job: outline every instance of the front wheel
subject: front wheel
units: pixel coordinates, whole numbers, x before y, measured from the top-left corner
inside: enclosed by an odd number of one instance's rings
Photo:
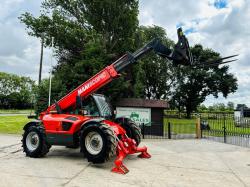
[[[23,150],[26,154],[26,156],[36,158],[45,156],[49,151],[50,145],[47,143],[46,138],[45,132],[43,127],[41,126],[33,126],[26,128],[23,135],[22,144]]]
[[[91,124],[86,127],[85,126],[81,132],[80,141],[81,150],[86,158],[87,158],[89,162],[98,163],[102,163],[110,159],[116,152],[116,148],[117,144],[116,140],[116,136],[113,131],[109,126],[102,124]]]

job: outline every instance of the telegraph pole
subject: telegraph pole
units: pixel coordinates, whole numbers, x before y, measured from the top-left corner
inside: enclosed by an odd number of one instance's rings
[[[51,102],[51,92],[52,78],[52,72],[53,66],[52,68],[53,62],[52,63],[53,59],[53,53],[54,41],[54,37],[52,37],[52,43],[51,41],[52,45],[51,43],[52,48],[51,53],[51,69],[49,79],[49,95],[48,106],[50,106]]]
[[[43,59],[43,55],[44,41],[44,37],[42,33],[41,38],[41,48],[40,61],[39,74],[39,78],[38,83],[40,86],[41,81],[42,67]]]

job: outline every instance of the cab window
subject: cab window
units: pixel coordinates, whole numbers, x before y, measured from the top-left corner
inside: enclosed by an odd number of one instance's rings
[[[84,100],[83,101],[82,103],[83,109],[87,111],[87,115],[92,116],[100,116],[98,108],[96,105],[96,104],[92,97],[90,97]]]

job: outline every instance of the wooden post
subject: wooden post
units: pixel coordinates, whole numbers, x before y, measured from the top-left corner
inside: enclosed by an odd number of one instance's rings
[[[199,139],[201,138],[201,130],[200,121],[200,117],[199,115],[196,121],[196,138]]]

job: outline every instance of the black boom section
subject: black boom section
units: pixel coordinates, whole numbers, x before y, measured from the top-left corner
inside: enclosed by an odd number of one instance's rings
[[[161,43],[159,39],[154,39],[148,43],[144,46],[132,54],[128,52],[119,59],[118,60],[114,62],[114,67],[116,70],[119,73],[129,65],[135,62],[151,51],[153,50],[159,55],[163,57],[167,57],[171,54],[171,50],[169,49]]]
[[[156,38],[151,41],[136,51],[132,54],[131,53],[127,53],[119,59],[113,63],[115,70],[119,73],[126,67],[131,64],[135,62],[151,51],[153,51],[160,56],[164,58],[166,58],[173,61],[173,64],[192,65],[193,61],[193,58],[191,53],[190,50],[187,38],[186,38],[181,29],[180,27],[177,31],[178,37],[178,41],[173,50],[172,50],[163,44],[160,40]]]
[[[114,62],[114,67],[117,72],[121,72],[124,68],[131,64],[135,62],[134,56],[130,53],[127,52],[126,54],[121,57],[121,58]]]

